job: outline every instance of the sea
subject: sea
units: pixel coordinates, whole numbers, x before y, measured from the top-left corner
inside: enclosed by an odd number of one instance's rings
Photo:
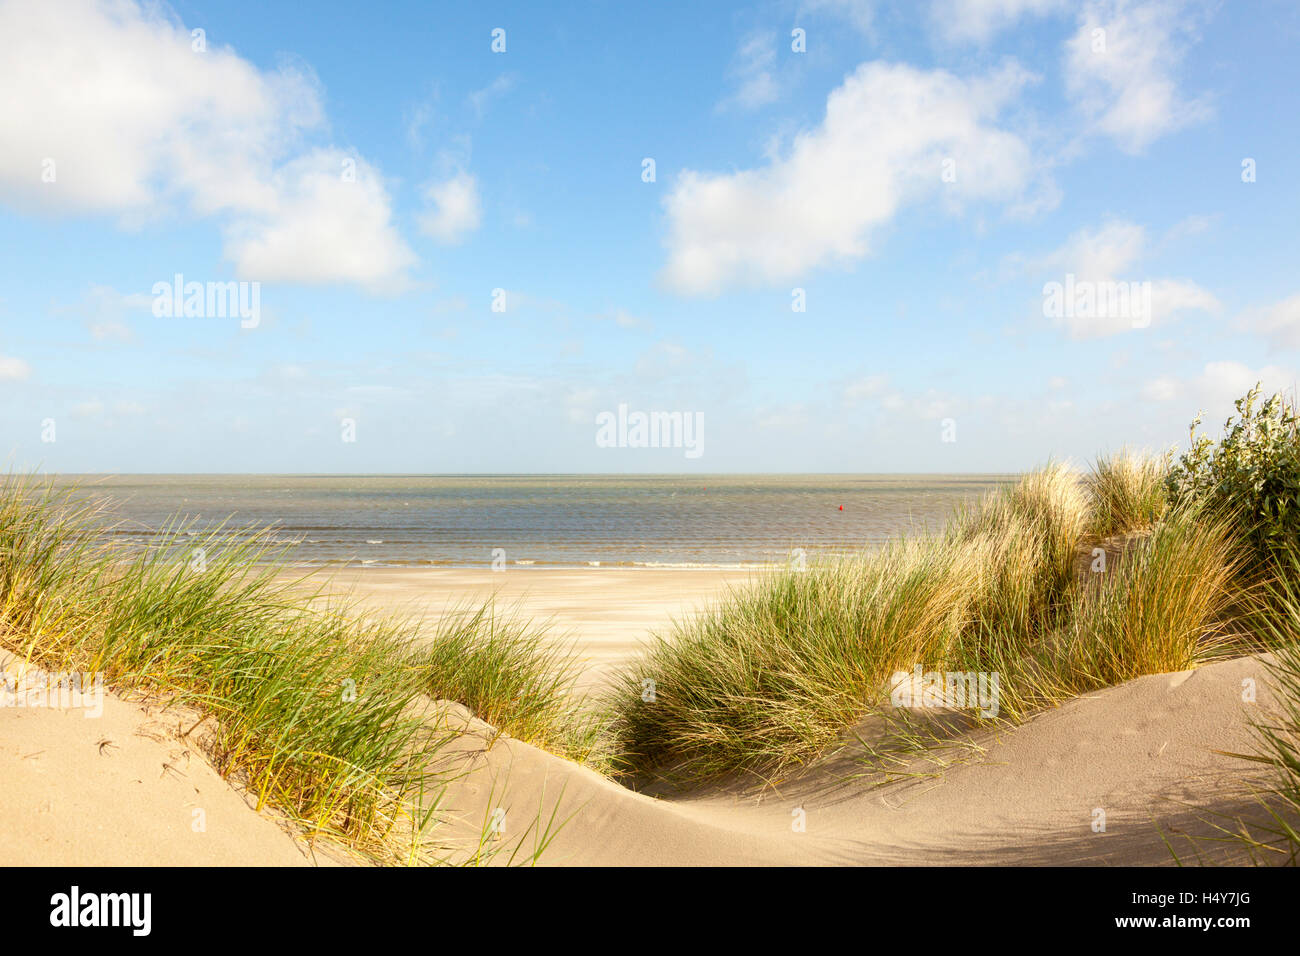
[[[939,530],[956,510],[1017,479],[1015,475],[827,475],[508,475],[370,476],[182,475],[60,476],[58,481],[107,504],[113,515],[111,534],[131,544],[150,546],[179,524],[190,535],[212,528],[271,528],[285,561],[303,566],[474,567],[743,567],[770,565],[866,549],[897,536]]]

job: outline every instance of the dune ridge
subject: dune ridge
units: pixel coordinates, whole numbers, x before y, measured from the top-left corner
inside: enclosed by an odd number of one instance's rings
[[[1185,861],[1239,862],[1241,851],[1193,837],[1213,837],[1214,814],[1257,813],[1248,787],[1266,780],[1230,753],[1252,750],[1249,720],[1260,718],[1273,703],[1260,657],[1244,657],[1181,673],[1148,676],[1068,702],[1015,728],[977,732],[984,754],[955,762],[938,777],[925,776],[880,786],[847,748],[796,776],[764,787],[725,787],[657,797],[631,791],[591,770],[506,736],[452,704],[443,719],[461,735],[433,769],[458,775],[442,801],[445,821],[437,836],[452,847],[452,859],[469,860],[495,810],[505,811],[489,863],[528,859],[542,836],[552,838],[538,860],[543,865],[1043,864],[1048,865],[1174,864],[1176,854]],[[309,848],[214,772],[197,744],[182,738],[179,714],[106,692],[102,717],[89,721],[78,711],[0,707],[0,795],[0,839],[5,863],[47,865],[335,865],[354,861],[322,844]],[[1242,703],[1242,685],[1251,678],[1259,689],[1256,703]],[[1092,831],[1097,808],[1105,810],[1106,832]],[[207,815],[204,832],[192,829],[197,807]],[[806,815],[803,833],[793,827],[798,809]]]
[[[566,821],[540,862],[583,865],[1006,864],[1063,865],[1174,864],[1176,855],[1186,861],[1241,862],[1241,852],[1193,837],[1213,837],[1215,814],[1259,813],[1249,788],[1267,781],[1243,761],[1221,752],[1248,752],[1254,747],[1248,723],[1272,706],[1260,657],[1245,657],[1175,674],[1152,675],[1073,700],[1011,729],[975,732],[987,751],[977,759],[958,761],[940,775],[879,786],[853,761],[852,746],[791,779],[758,789],[721,788],[657,799],[625,789],[596,773],[511,739],[470,741],[484,730],[468,725],[461,754],[463,777],[452,785],[447,802],[470,821],[484,817],[494,785],[506,793],[496,803],[528,822],[540,812]],[[1258,687],[1256,703],[1242,703],[1242,681],[1250,677]],[[1105,810],[1105,832],[1093,832],[1094,810]],[[806,831],[795,832],[793,811],[803,808]],[[918,758],[914,769],[927,770],[926,759]]]

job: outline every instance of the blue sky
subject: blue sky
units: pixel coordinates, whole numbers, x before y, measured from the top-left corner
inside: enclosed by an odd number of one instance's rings
[[[219,3],[0,2],[0,407],[0,447],[10,467],[80,472],[431,472],[1010,471],[1129,445],[1163,450],[1201,408],[1215,427],[1253,381],[1290,389],[1300,367],[1300,126],[1294,101],[1300,75],[1300,10],[1292,2],[1208,3],[1187,0],[794,1],[751,4],[327,4]],[[618,407],[702,418],[702,449],[600,447],[595,418]],[[155,285],[181,273],[187,283],[258,282],[257,325],[227,315],[156,316]],[[1044,287],[1070,277],[1096,288],[1136,282],[1151,305],[1088,316],[1046,315]]]

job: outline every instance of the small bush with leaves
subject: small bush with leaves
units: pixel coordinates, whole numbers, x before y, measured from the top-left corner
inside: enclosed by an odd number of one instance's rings
[[[1293,400],[1277,393],[1261,404],[1259,383],[1235,403],[1238,415],[1226,420],[1223,437],[1217,444],[1206,435],[1196,435],[1200,416],[1190,425],[1191,448],[1168,473],[1167,484],[1171,498],[1196,501],[1241,520],[1258,559],[1268,560],[1280,546],[1300,536],[1300,415]]]

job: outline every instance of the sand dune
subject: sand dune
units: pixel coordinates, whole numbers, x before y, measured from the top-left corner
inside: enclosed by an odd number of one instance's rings
[[[323,852],[313,852],[267,815],[259,814],[206,760],[196,742],[182,736],[194,723],[193,713],[127,701],[105,691],[100,715],[87,718],[88,708],[0,706],[0,865],[246,865],[295,866],[336,862]],[[10,652],[0,652],[0,669],[12,680],[24,669]]]
[[[1174,861],[1164,837],[1184,859],[1220,860],[1230,850],[1190,838],[1211,834],[1210,813],[1258,813],[1242,785],[1253,766],[1221,753],[1254,749],[1247,725],[1271,704],[1264,669],[1258,658],[1244,658],[1178,674],[1150,676],[1070,702],[1016,728],[966,737],[954,763],[937,777],[932,763],[918,758],[898,769],[919,775],[885,783],[866,769],[852,746],[798,775],[760,788],[718,787],[686,793],[635,793],[587,769],[496,733],[456,704],[444,708],[461,735],[435,768],[458,775],[441,803],[449,818],[437,835],[465,859],[495,822],[503,824],[501,838],[485,841],[497,863],[530,858],[543,833],[553,837],[541,858],[543,864],[633,865],[704,864],[1167,864]],[[0,864],[238,864],[305,865],[340,862],[322,849],[313,854],[268,815],[260,814],[207,763],[180,713],[105,694],[103,716],[88,721],[80,711],[0,707]],[[694,610],[744,576],[719,572],[593,571],[364,573],[362,597],[380,608],[406,603],[414,596],[432,614],[468,591],[522,599],[529,613],[550,613],[578,640],[589,684],[630,655],[648,632]],[[1242,683],[1249,678],[1258,686],[1258,703],[1242,703]],[[1105,832],[1093,832],[1098,809],[1105,811]],[[193,827],[196,808],[206,815],[202,832]]]
[[[941,775],[879,786],[880,777],[864,777],[851,749],[797,777],[765,788],[654,798],[628,791],[592,772],[510,739],[474,748],[472,726],[461,758],[466,777],[454,784],[446,804],[460,812],[466,841],[496,806],[506,810],[506,842],[527,851],[535,844],[537,816],[565,821],[541,862],[549,864],[629,865],[714,864],[1172,864],[1175,859],[1164,839],[1183,860],[1223,861],[1233,851],[1191,836],[1212,836],[1214,813],[1260,813],[1246,791],[1248,763],[1214,751],[1244,752],[1253,749],[1247,723],[1270,705],[1259,658],[1244,658],[1178,674],[1150,676],[1067,703],[1019,727],[976,738],[986,749],[982,755],[955,763]],[[1252,678],[1261,689],[1255,705],[1242,702],[1242,680]],[[1105,832],[1092,830],[1098,808],[1105,813]],[[798,809],[804,811],[805,831],[794,830]],[[933,765],[918,759],[909,769],[926,771]]]
[[[1244,788],[1243,762],[1214,751],[1246,751],[1253,747],[1246,722],[1270,706],[1260,660],[1244,658],[1178,674],[1151,676],[1065,704],[1017,728],[973,738],[986,749],[950,765],[941,775],[882,784],[879,776],[865,776],[851,748],[798,776],[766,787],[651,796],[626,789],[595,772],[496,733],[454,704],[454,725],[464,733],[435,769],[459,774],[442,803],[449,816],[438,834],[463,859],[471,854],[501,809],[501,838],[485,842],[497,863],[525,860],[550,835],[541,863],[552,865],[1008,864],[1172,864],[1161,830],[1184,860],[1223,861],[1231,851],[1189,836],[1212,836],[1211,813],[1258,814]],[[0,863],[91,865],[305,865],[347,862],[320,848],[313,853],[218,776],[193,742],[183,739],[180,714],[105,694],[103,716],[89,721],[80,711],[0,707]],[[1257,704],[1241,703],[1242,681],[1250,677],[1261,687]],[[1106,832],[1092,832],[1097,808],[1105,811]],[[195,809],[205,811],[205,829],[193,829]],[[914,760],[905,770],[933,770],[925,760]],[[793,826],[800,808],[807,826],[800,833]]]

